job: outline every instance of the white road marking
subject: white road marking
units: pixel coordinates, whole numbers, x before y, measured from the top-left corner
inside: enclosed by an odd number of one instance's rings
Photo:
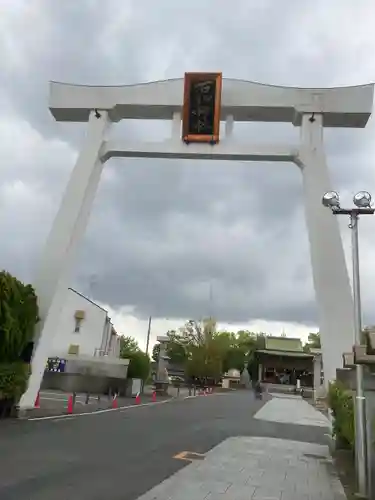
[[[41,396],[40,399],[40,400],[47,401],[57,401],[68,404],[66,403],[69,401],[66,399],[62,399],[49,397],[45,397]],[[85,401],[77,400],[76,399],[75,404],[85,405],[88,404],[92,404],[94,403],[89,401],[87,404]]]
[[[64,416],[58,416],[60,417],[56,417],[56,419],[52,422],[54,423],[58,423],[63,421],[65,422]],[[73,420],[75,419],[77,415],[71,415],[71,418],[68,420]]]
[[[63,399],[62,398],[58,398],[50,397],[40,396],[40,400],[47,400],[58,401],[62,402],[67,401],[67,398]]]

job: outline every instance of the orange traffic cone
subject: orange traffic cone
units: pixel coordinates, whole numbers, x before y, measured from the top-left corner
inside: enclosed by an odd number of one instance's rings
[[[34,404],[34,408],[40,408],[40,393],[39,390]]]
[[[73,397],[71,394],[68,399],[67,412],[68,414],[72,414],[73,412]]]
[[[152,402],[156,402],[156,391],[153,391],[152,396]]]
[[[118,405],[117,394],[115,394],[112,401],[112,407],[113,409],[118,408]]]
[[[137,405],[141,403],[140,393],[138,392],[135,399],[135,404],[137,404]]]

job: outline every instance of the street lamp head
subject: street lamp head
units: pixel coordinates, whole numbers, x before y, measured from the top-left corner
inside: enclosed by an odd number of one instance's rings
[[[322,199],[322,204],[326,207],[333,209],[331,210],[338,209],[340,206],[340,202],[338,193],[334,191],[330,191],[330,192],[325,193]]]
[[[367,191],[361,191],[354,195],[353,200],[354,204],[359,208],[370,208],[371,204],[372,197],[371,196]]]

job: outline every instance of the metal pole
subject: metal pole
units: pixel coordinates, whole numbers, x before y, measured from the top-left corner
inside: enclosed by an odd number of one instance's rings
[[[147,335],[146,344],[146,355],[148,355],[149,347],[150,336],[151,330],[151,325],[152,317],[150,316],[149,318]],[[141,385],[141,389],[142,395],[144,392],[145,382],[143,379]]]
[[[365,402],[363,386],[363,366],[357,363],[356,368],[356,390],[355,413],[355,426],[356,430],[355,445],[357,468],[357,480],[358,494],[365,498],[367,493],[366,468],[366,444],[365,421]],[[361,302],[360,287],[359,256],[358,229],[358,213],[353,211],[350,215],[350,225],[352,241],[353,288],[354,315],[355,325],[355,345],[361,345],[362,327]]]

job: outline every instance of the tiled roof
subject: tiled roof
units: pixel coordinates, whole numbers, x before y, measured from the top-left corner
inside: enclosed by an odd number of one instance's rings
[[[306,358],[313,358],[314,356],[313,354],[297,351],[272,350],[264,349],[263,349],[256,350],[257,353],[268,354],[268,355],[284,357]]]

